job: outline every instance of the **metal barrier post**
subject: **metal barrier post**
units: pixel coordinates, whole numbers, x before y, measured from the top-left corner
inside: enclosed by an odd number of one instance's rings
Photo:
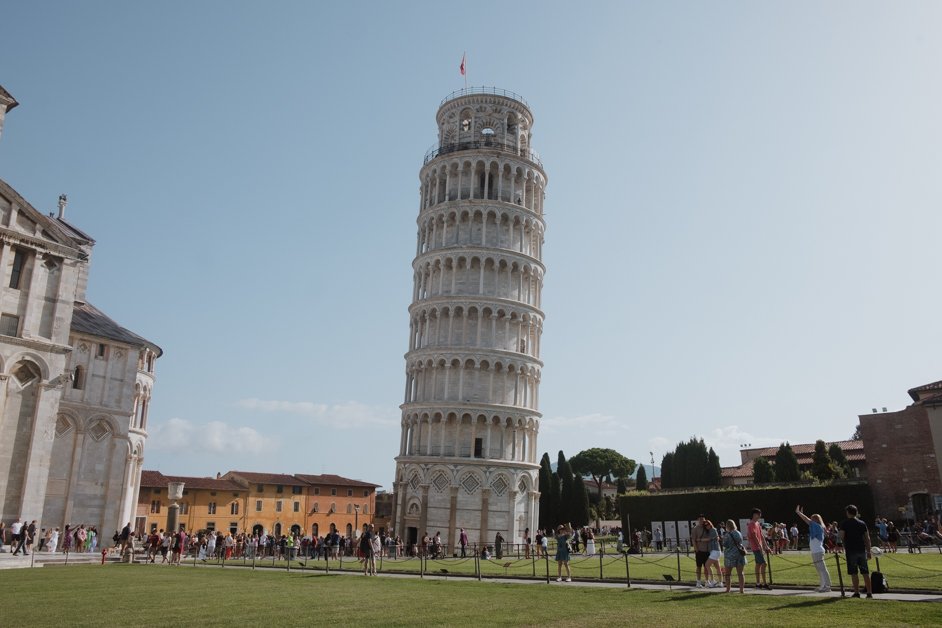
[[[531,552],[532,572],[533,577],[535,578],[535,561],[536,555],[535,557],[535,552]]]
[[[837,567],[837,571],[841,593],[842,598],[847,597],[845,592],[843,579],[841,571],[840,562],[840,557],[838,553],[834,554]]]
[[[626,552],[624,555],[626,571],[626,585],[629,589],[631,586],[630,579],[629,564],[628,555]]]
[[[604,580],[603,567],[603,554],[599,553],[599,576],[600,580]]]
[[[483,580],[482,579],[481,569],[480,562],[480,557],[479,553],[475,552],[475,564],[476,574],[479,581]]]
[[[766,553],[767,558],[768,578],[768,583],[770,587],[773,583],[772,560],[772,551]]]
[[[680,553],[680,547],[679,544],[676,548],[677,564],[677,581],[680,582],[681,580],[681,576]]]
[[[549,584],[550,582],[550,574],[549,567],[548,552],[544,554],[544,558],[546,567],[546,583]]]
[[[329,553],[328,548],[324,547],[325,569],[325,573],[329,575]]]
[[[422,557],[421,552],[419,556],[420,564],[420,578],[424,579],[425,565],[423,555]]]

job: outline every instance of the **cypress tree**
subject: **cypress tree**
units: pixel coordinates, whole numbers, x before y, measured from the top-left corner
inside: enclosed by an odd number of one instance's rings
[[[801,478],[801,474],[799,465],[796,457],[789,443],[787,442],[781,444],[779,450],[776,452],[775,459],[774,475],[777,482],[798,482]]]
[[[710,447],[708,453],[707,465],[704,484],[707,486],[720,486],[722,483],[722,472],[719,459],[712,447]]]
[[[765,457],[757,457],[753,463],[753,481],[756,485],[772,483],[775,477],[774,471],[770,462]]]
[[[674,488],[674,453],[670,452],[663,455],[661,466],[661,487],[665,489],[670,488]]]
[[[589,496],[582,476],[577,474],[573,479],[573,515],[572,522],[574,526],[587,526],[591,520],[589,504]]]
[[[648,482],[644,465],[639,465],[638,472],[637,471],[635,486],[636,490],[648,490]]]
[[[841,447],[836,443],[832,443],[827,451],[836,468],[839,472],[836,477],[850,476],[850,465]]]
[[[554,517],[551,494],[552,488],[552,473],[548,453],[544,453],[540,463],[539,480],[539,488],[540,492],[539,505],[540,509],[539,514],[538,524],[541,529],[547,529],[553,525]]]
[[[572,522],[575,526],[576,510],[574,477],[571,468],[561,449],[558,454],[557,473],[560,483],[560,508],[558,515],[562,523]]]

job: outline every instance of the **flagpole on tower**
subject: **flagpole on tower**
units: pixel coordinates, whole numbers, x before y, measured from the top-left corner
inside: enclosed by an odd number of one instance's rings
[[[467,83],[466,60],[466,52],[462,55],[462,60],[460,66],[460,72],[464,79],[464,86],[467,90]]]

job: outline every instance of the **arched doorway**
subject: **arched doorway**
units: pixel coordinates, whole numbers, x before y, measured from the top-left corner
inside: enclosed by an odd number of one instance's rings
[[[293,536],[299,536],[301,533],[302,527],[298,524],[293,524],[290,529]]]
[[[264,533],[264,527],[260,524],[255,524],[253,527],[253,534],[259,536],[259,537],[263,535]]]
[[[281,536],[282,534],[282,527],[281,523],[276,523],[274,529],[274,536],[277,538]]]
[[[911,498],[915,520],[920,521],[928,516],[932,511],[932,502],[928,493],[915,493],[911,495]]]
[[[312,526],[312,537],[317,538],[319,535],[319,525],[315,522]]]
[[[346,534],[347,538],[352,538],[353,528],[352,524],[348,523],[347,525],[346,523]]]

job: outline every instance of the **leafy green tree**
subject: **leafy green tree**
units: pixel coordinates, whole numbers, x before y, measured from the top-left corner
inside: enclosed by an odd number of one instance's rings
[[[781,444],[775,456],[774,472],[776,482],[798,482],[801,478],[801,473],[797,458],[794,453],[788,442]]]
[[[606,476],[613,476],[617,478],[626,478],[632,474],[636,466],[636,462],[611,449],[599,448],[590,448],[579,453],[570,459],[570,464],[574,472],[578,475],[590,475],[595,482],[598,490],[597,495],[600,500],[602,496],[602,483]]]
[[[837,478],[849,476],[850,474],[850,464],[840,446],[836,443],[832,443],[828,449],[828,453],[838,471]]]
[[[775,476],[771,463],[765,457],[757,457],[753,463],[753,481],[756,485],[773,483]]]
[[[588,492],[581,474],[576,474],[573,479],[573,514],[572,523],[576,526],[587,526],[592,519],[591,518]]]
[[[554,528],[563,522],[562,512],[561,485],[559,475],[554,472],[551,477],[552,485],[550,502],[552,517],[550,520],[550,529]]]
[[[648,481],[644,465],[639,465],[636,477],[635,486],[636,490],[648,490]]]
[[[722,471],[719,459],[712,447],[708,450],[708,459],[704,482],[705,486],[720,486],[722,483]]]
[[[851,437],[851,440],[862,440],[862,437],[861,426],[859,423],[855,428],[855,430]]]

